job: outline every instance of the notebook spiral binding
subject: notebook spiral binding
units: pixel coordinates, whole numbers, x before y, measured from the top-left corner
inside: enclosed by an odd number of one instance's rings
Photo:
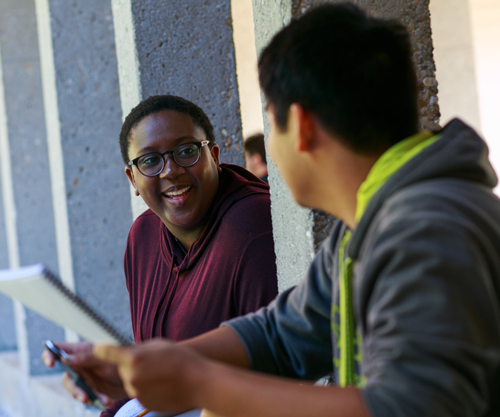
[[[51,273],[45,266],[43,269],[43,273],[46,278],[63,293],[92,319],[96,322],[121,344],[119,345],[125,346],[129,345],[133,342],[129,338],[125,337],[110,324],[98,314],[85,302],[65,286],[58,277]]]

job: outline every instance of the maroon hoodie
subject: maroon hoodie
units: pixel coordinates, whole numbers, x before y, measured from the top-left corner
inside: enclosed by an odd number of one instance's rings
[[[244,169],[233,165],[222,164],[218,190],[207,213],[207,223],[200,236],[185,254],[175,238],[151,210],[147,210],[134,222],[129,235],[124,263],[127,286],[129,291],[133,331],[136,342],[156,337],[164,337],[178,341],[195,336],[215,328],[223,321],[253,311],[269,303],[277,294],[276,268],[272,232],[268,186]]]
[[[207,224],[199,237],[185,254],[173,236],[153,212],[149,209],[135,221],[129,234],[124,262],[127,287],[129,292],[133,331],[136,343],[155,337],[165,337],[178,341],[195,336],[215,328],[223,321],[254,311],[270,302],[277,293],[276,269],[270,210],[269,186],[243,168],[233,165],[221,164],[222,171],[219,178],[219,188],[207,213]],[[128,399],[116,400],[111,407],[102,413],[100,417],[112,417]]]

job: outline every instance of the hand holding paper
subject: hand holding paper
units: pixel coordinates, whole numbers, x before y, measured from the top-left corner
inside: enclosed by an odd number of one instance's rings
[[[34,311],[57,324],[75,331],[85,339],[94,342],[108,343],[124,345],[131,343],[129,338],[125,337],[97,312],[93,309],[83,300],[72,292],[43,265],[39,264],[16,269],[0,271],[0,291],[13,298]]]

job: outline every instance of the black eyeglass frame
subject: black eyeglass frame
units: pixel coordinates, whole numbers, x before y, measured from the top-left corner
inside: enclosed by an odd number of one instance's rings
[[[145,176],[150,177],[154,177],[160,174],[164,170],[166,162],[165,155],[171,154],[174,162],[178,165],[185,168],[190,167],[196,164],[199,160],[201,156],[201,148],[207,145],[211,142],[207,140],[202,141],[190,142],[177,145],[172,150],[163,152],[164,153],[156,152],[151,152],[140,156],[131,160],[127,165],[131,166],[135,165],[140,173]],[[156,174],[152,175],[144,174],[141,170],[138,165],[138,160],[145,157],[150,155],[161,155],[162,159],[162,166],[160,170]],[[198,155],[195,162],[187,165],[180,163],[175,159],[174,153],[178,148],[187,145],[197,145]]]

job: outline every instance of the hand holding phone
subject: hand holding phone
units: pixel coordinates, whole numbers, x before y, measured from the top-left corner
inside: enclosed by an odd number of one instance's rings
[[[64,350],[57,348],[51,340],[45,340],[44,345],[54,356],[57,361],[64,367],[66,371],[78,387],[85,391],[90,400],[95,406],[101,410],[105,410],[106,408],[99,399],[96,394],[83,380],[71,367],[67,364],[70,360],[69,356]],[[63,358],[66,362],[66,364],[63,360]]]

